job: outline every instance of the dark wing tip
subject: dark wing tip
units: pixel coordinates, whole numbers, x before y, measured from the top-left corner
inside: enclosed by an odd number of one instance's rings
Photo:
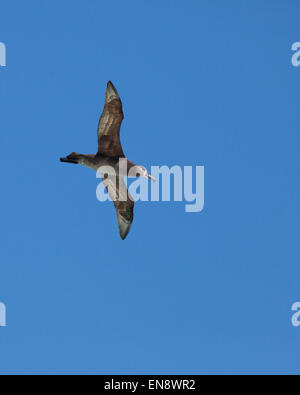
[[[127,236],[130,230],[132,224],[133,218],[132,216],[130,219],[125,218],[119,211],[117,214],[118,219],[119,231],[121,239],[124,240]]]
[[[116,99],[120,99],[118,92],[115,87],[111,81],[108,81],[106,91],[106,99],[107,103],[111,102],[111,101]]]
[[[130,230],[131,226],[131,224],[127,224],[125,228],[124,225],[125,224],[119,226],[119,228],[120,236],[122,240],[125,240]]]

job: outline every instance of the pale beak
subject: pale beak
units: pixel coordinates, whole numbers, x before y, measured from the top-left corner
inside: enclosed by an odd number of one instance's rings
[[[154,177],[153,177],[149,174],[147,174],[147,177],[154,182],[156,181]]]

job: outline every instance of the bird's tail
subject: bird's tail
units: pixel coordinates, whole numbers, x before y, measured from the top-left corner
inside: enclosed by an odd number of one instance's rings
[[[60,161],[63,162],[68,163],[79,164],[81,159],[82,159],[83,155],[74,152],[72,153],[66,157],[60,158]]]

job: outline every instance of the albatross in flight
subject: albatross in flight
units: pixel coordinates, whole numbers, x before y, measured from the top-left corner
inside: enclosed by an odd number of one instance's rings
[[[123,151],[120,140],[120,129],[123,118],[122,103],[118,93],[112,82],[108,81],[106,92],[104,109],[98,125],[98,153],[86,155],[73,152],[65,158],[60,158],[60,161],[70,163],[83,165],[98,171],[100,168],[100,173],[104,184],[115,206],[119,228],[121,238],[124,240],[129,232],[133,219],[134,202],[128,191],[124,182],[123,177],[128,175],[133,166],[137,177],[146,177],[155,181],[144,167],[136,165],[126,158]],[[120,159],[126,162],[127,175],[123,173],[120,165]],[[110,174],[108,168],[113,168],[114,172]]]

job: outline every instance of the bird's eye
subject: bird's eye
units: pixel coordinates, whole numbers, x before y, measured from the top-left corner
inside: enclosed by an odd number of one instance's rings
[[[104,175],[104,179],[107,179],[108,178],[108,174],[106,172]]]

